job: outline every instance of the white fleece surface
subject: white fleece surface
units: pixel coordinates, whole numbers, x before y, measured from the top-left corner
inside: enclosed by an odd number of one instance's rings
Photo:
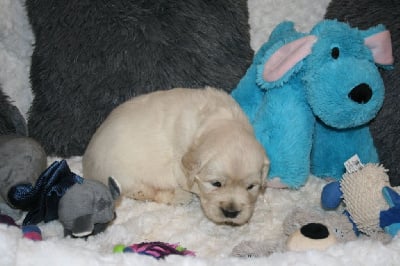
[[[117,208],[117,219],[104,233],[91,237],[86,240],[63,237],[63,228],[58,221],[39,225],[42,231],[43,240],[35,242],[24,238],[20,229],[0,224],[0,265],[164,265],[302,265],[400,265],[400,240],[396,237],[386,246],[379,242],[365,239],[336,245],[325,251],[292,252],[276,253],[268,257],[252,258],[236,258],[231,256],[232,248],[243,240],[278,242],[282,236],[282,222],[285,216],[297,206],[319,208],[319,196],[325,181],[311,176],[309,182],[298,191],[269,189],[259,199],[253,217],[248,224],[238,227],[215,225],[204,217],[197,200],[183,206],[169,206],[148,202],[140,202],[123,198]],[[33,39],[22,4],[23,0],[0,0],[0,78],[0,82],[22,112],[26,113],[32,98],[29,83],[29,65]],[[258,49],[267,38],[274,27],[283,20],[293,20],[300,30],[307,31],[322,18],[329,0],[312,1],[303,0],[249,0],[249,5],[252,45],[253,49]],[[164,260],[157,260],[148,256],[129,253],[114,254],[112,250],[115,244],[129,245],[144,241],[161,241],[180,244],[196,253],[196,257],[169,256]],[[71,168],[76,174],[81,174],[81,157],[67,159]],[[61,158],[48,158],[50,163]]]

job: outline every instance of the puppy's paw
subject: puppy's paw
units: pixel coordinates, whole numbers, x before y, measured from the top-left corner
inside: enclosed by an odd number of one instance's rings
[[[282,183],[279,177],[275,177],[271,179],[268,179],[267,182],[267,187],[281,189],[288,188],[288,186],[286,184]]]
[[[184,190],[180,190],[176,189],[175,191],[173,200],[172,204],[177,205],[182,205],[190,203],[193,199],[194,198],[194,194],[190,192]]]
[[[173,189],[169,190],[157,190],[155,195],[154,200],[155,201],[159,203],[163,203],[171,205],[177,205],[186,204],[190,202],[193,198],[193,194],[189,192],[182,190],[178,189],[172,190]]]

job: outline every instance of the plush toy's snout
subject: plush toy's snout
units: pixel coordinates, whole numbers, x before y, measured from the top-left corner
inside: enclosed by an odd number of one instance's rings
[[[366,103],[370,100],[372,96],[372,92],[371,88],[368,84],[364,83],[361,83],[352,89],[348,95],[350,99],[360,104],[362,104]]]
[[[303,226],[289,237],[286,244],[288,250],[293,251],[303,251],[311,249],[324,250],[333,245],[337,242],[335,236],[329,232],[328,228],[324,225],[319,223],[310,223]]]

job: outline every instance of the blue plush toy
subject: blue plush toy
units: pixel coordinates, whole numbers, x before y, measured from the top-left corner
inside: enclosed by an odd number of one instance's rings
[[[308,34],[295,31],[293,22],[284,22],[277,26],[268,40],[256,54],[252,64],[232,94],[248,116],[255,129],[256,136],[265,148],[270,158],[271,166],[268,178],[268,186],[298,188],[305,183],[310,172],[316,176],[340,179],[344,171],[343,163],[355,153],[365,162],[378,162],[378,158],[367,123],[376,116],[384,100],[384,86],[376,64],[382,66],[390,67],[393,62],[390,33],[381,25],[365,30],[356,29],[335,20],[324,20],[316,25]]]
[[[376,237],[385,232],[391,236],[396,236],[400,230],[400,202],[399,187],[391,187],[389,181],[386,169],[381,165],[368,163],[364,167],[361,163],[361,167],[357,170],[352,172],[346,172],[340,181],[334,181],[324,186],[321,195],[321,204],[324,209],[330,210],[338,208],[342,202],[344,207],[344,212],[352,223],[354,231],[358,235],[361,233],[369,236]]]

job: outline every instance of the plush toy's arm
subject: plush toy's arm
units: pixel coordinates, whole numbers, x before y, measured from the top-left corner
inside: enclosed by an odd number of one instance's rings
[[[298,188],[304,184],[309,176],[310,172],[310,156],[312,141],[312,137],[315,119],[312,114],[310,108],[304,100],[304,94],[300,88],[294,84],[289,84],[283,88],[278,88],[272,89],[266,92],[265,100],[254,118],[253,125],[255,132],[257,138],[265,148],[270,158],[271,164],[268,176],[268,186],[275,187],[285,186],[291,188]]]
[[[337,182],[332,182],[324,186],[324,187],[321,194],[321,204],[324,209],[334,209],[338,207],[342,200],[342,194],[343,194],[340,188],[340,182],[336,181]]]
[[[337,180],[341,180],[345,170],[343,163],[356,153],[362,162],[369,163],[378,163],[379,161],[378,155],[368,126],[361,126],[344,130],[335,129],[327,126],[320,121],[317,121],[315,128],[313,142],[313,152],[311,155],[312,166],[311,170],[312,174],[321,178],[325,178],[328,177]]]
[[[389,205],[390,209],[386,210],[380,212],[380,225],[386,232],[392,236],[395,236],[400,230],[400,196],[397,192],[392,189],[388,187],[384,187],[382,190],[383,195],[385,199]]]

